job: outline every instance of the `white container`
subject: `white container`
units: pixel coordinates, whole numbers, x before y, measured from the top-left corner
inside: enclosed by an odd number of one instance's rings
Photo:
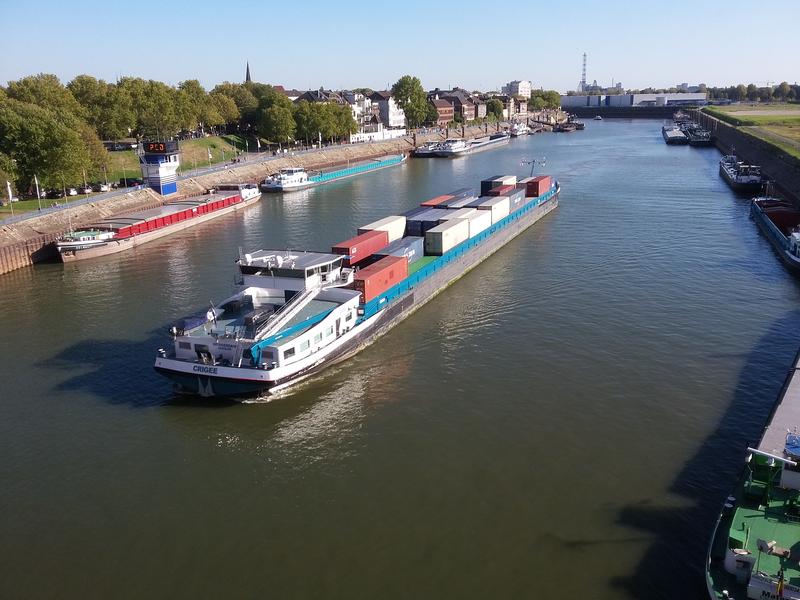
[[[491,212],[492,218],[492,225],[509,215],[510,207],[509,198],[504,196],[499,196],[495,197],[482,197],[470,205],[479,210],[486,210]]]
[[[377,221],[361,227],[357,230],[359,235],[370,231],[386,231],[388,235],[388,239],[389,243],[402,238],[405,232],[406,226],[406,216],[389,216]]]
[[[425,255],[442,255],[457,245],[469,239],[469,221],[466,219],[454,219],[445,222],[429,230],[425,234]]]
[[[488,228],[492,225],[492,218],[491,211],[483,210],[475,210],[474,214],[468,218],[469,224],[469,233],[470,239]]]
[[[444,216],[439,219],[439,224],[449,220],[460,218],[468,218],[474,213],[478,211],[474,208],[463,208],[456,210],[448,210]]]
[[[517,181],[517,177],[515,176],[502,176],[497,179],[502,182],[499,184],[503,186],[509,185],[512,186],[516,186]]]

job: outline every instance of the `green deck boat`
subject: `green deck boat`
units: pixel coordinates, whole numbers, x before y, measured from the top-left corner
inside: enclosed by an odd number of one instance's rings
[[[797,374],[799,354],[786,380],[758,446],[747,448],[744,468],[736,488],[726,500],[715,528],[707,558],[706,578],[709,595],[713,600],[730,599],[800,599],[800,432],[800,378]]]

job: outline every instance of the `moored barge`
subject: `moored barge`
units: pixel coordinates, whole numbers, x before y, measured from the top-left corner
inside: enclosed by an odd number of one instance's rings
[[[401,164],[406,160],[406,155],[394,155],[357,163],[346,167],[325,171],[309,172],[303,167],[291,167],[282,169],[277,173],[266,178],[259,186],[261,191],[266,193],[298,191],[339,180]]]
[[[76,231],[69,232],[55,242],[60,260],[66,263],[120,252],[238,210],[258,201],[261,195],[255,184],[219,184],[207,194],[173,201],[152,209],[114,216],[91,224]]]
[[[770,242],[786,266],[794,272],[800,273],[800,211],[790,201],[769,197],[754,198],[751,204],[751,215],[761,230]]]
[[[735,191],[743,194],[758,192],[765,182],[760,166],[747,164],[739,160],[735,154],[731,154],[723,157],[720,161],[719,172],[728,185]]]

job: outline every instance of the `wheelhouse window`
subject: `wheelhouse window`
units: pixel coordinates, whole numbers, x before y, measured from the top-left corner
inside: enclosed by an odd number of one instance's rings
[[[307,350],[310,346],[310,340],[306,340],[300,343],[299,349],[301,352]]]
[[[295,354],[295,349],[294,347],[284,350],[283,353],[283,358],[286,359],[293,357]]]

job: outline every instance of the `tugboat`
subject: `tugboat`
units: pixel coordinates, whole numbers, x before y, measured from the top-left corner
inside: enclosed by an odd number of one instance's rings
[[[732,154],[725,156],[720,160],[720,174],[734,191],[744,193],[751,193],[758,192],[765,181],[762,175],[760,166],[747,164],[739,160],[733,152]]]
[[[683,127],[682,129],[688,140],[689,145],[699,147],[708,147],[714,145],[710,131],[705,129],[699,125],[694,123],[690,123]]]

